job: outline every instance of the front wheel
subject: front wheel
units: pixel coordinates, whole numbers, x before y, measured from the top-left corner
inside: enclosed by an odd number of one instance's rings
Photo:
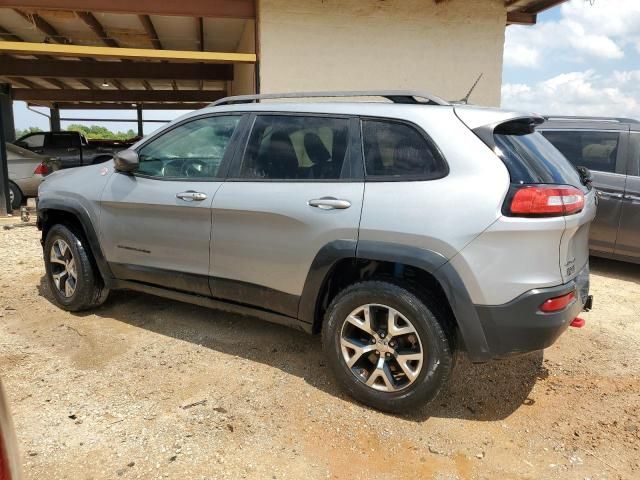
[[[355,399],[380,410],[398,413],[406,413],[433,400],[445,385],[453,367],[453,354],[451,344],[443,326],[446,320],[434,300],[415,291],[408,285],[379,281],[365,281],[348,287],[337,295],[327,311],[323,333],[323,346],[330,365],[342,387]]]
[[[104,286],[91,260],[90,253],[83,236],[64,225],[59,224],[52,226],[47,235],[44,246],[44,258],[47,278],[49,286],[56,304],[67,311],[78,311],[98,306],[106,301],[109,291]]]
[[[12,210],[18,210],[23,202],[23,195],[20,189],[13,182],[9,182],[9,189],[10,205]]]

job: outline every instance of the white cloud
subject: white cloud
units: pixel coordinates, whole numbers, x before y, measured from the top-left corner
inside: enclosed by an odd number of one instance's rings
[[[607,75],[601,75],[591,70],[558,75],[533,85],[517,84],[504,84],[502,90],[502,104],[503,108],[526,111],[533,111],[545,114],[622,116],[640,119],[640,70],[620,71],[615,71]]]
[[[577,62],[593,59],[623,59],[625,46],[632,45],[640,53],[640,0],[596,0],[592,3],[585,0],[572,0],[561,7],[561,20],[544,22],[532,27],[526,26],[512,26],[507,29],[504,60],[506,66],[535,68],[540,66],[540,57],[556,56],[566,61]]]

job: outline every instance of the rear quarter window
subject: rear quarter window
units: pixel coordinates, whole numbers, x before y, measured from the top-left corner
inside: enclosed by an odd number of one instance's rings
[[[363,150],[365,162],[366,178],[372,180],[430,180],[444,177],[448,172],[448,167],[441,153],[428,138],[414,127],[404,123],[391,121],[366,119],[362,121]]]

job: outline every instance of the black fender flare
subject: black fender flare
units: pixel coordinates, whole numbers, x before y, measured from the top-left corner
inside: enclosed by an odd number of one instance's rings
[[[492,357],[487,340],[475,307],[465,286],[457,271],[442,254],[431,250],[399,244],[366,240],[354,241],[338,240],[327,244],[319,251],[311,265],[301,296],[298,313],[298,318],[309,325],[314,323],[321,299],[319,295],[335,265],[340,261],[345,259],[382,261],[409,265],[427,272],[437,280],[444,291],[456,320],[466,351],[472,361],[486,361]]]
[[[71,198],[50,199],[42,198],[38,201],[37,213],[38,217],[37,224],[39,229],[43,231],[43,225],[47,220],[48,211],[52,210],[61,211],[74,216],[78,221],[88,242],[97,266],[106,287],[110,288],[114,282],[114,277],[109,266],[99,242],[99,238],[86,208],[78,201]],[[44,237],[41,241],[44,246]]]

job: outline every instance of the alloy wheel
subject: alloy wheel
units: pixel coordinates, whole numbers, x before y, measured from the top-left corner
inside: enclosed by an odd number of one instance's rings
[[[421,371],[424,360],[424,351],[418,333],[409,319],[393,308],[379,304],[366,304],[355,309],[344,320],[340,336],[340,342],[343,359],[350,370],[359,381],[376,390],[386,392],[394,392],[406,388],[416,380]]]
[[[51,248],[50,254],[51,274],[54,284],[57,289],[64,297],[69,298],[74,294],[77,283],[77,274],[76,263],[70,248],[68,244],[63,239],[57,239],[53,244]]]

